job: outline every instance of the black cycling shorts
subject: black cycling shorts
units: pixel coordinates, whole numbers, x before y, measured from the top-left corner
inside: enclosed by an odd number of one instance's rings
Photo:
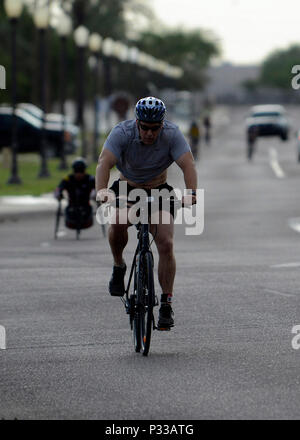
[[[168,192],[168,196],[166,197],[176,200],[177,198],[174,191],[174,188],[166,183],[164,183],[152,189],[157,190],[161,190],[166,189]],[[157,205],[159,211],[163,211],[163,197],[159,196],[158,204],[156,203],[149,203],[149,216],[153,212],[157,211]],[[141,189],[132,186],[127,183],[127,197],[131,204],[137,203],[140,200],[134,200],[130,195],[130,191],[137,189]],[[117,198],[119,195],[119,185],[120,179],[114,181],[110,188],[115,194]],[[167,212],[168,211],[174,217],[174,212],[175,210],[174,203],[171,199],[170,203],[165,203],[168,208]],[[155,194],[151,193],[151,189],[147,189],[141,188],[146,192],[148,197]],[[116,202],[116,207],[119,207],[118,199]]]

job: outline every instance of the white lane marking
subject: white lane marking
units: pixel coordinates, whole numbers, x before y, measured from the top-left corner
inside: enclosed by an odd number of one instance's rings
[[[288,220],[288,224],[290,228],[299,233],[300,233],[300,218],[291,218]]]
[[[6,331],[4,326],[0,325],[0,349],[1,349],[5,350],[6,348]]]
[[[274,172],[277,178],[284,178],[285,176],[285,175],[279,163],[278,158],[278,154],[276,149],[274,148],[269,148],[269,153],[270,165]]]
[[[270,293],[275,294],[280,296],[289,297],[295,297],[295,295],[291,294],[284,293],[276,290],[270,289],[266,289],[265,287],[264,291]]]
[[[48,242],[43,242],[39,245],[42,247],[49,247],[52,245]]]
[[[62,237],[67,235],[65,231],[59,231],[57,234],[58,237]]]
[[[273,268],[293,268],[300,267],[300,262],[290,262],[292,263],[288,263],[273,265],[269,267]]]

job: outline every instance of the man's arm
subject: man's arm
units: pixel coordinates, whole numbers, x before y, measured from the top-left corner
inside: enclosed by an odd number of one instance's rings
[[[197,174],[193,157],[191,153],[187,152],[188,153],[185,153],[176,160],[177,165],[182,169],[184,176],[185,184],[187,189],[194,190],[198,189],[197,188]]]
[[[117,162],[117,158],[116,157],[112,152],[107,149],[103,149],[99,158],[98,163],[96,170],[96,190],[97,196],[98,196],[98,192],[102,190],[106,190],[108,185],[110,175],[110,171]],[[98,200],[105,201],[101,199],[103,197],[97,197],[97,201]]]
[[[59,200],[61,200],[63,197],[62,192],[67,189],[67,181],[65,177],[60,183],[56,189],[55,190],[54,196]]]

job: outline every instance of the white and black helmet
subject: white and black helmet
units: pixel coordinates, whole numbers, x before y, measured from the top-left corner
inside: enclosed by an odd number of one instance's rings
[[[136,118],[143,122],[153,123],[158,122],[162,122],[165,116],[166,111],[166,107],[162,100],[154,97],[146,97],[139,100],[136,105],[135,110]]]

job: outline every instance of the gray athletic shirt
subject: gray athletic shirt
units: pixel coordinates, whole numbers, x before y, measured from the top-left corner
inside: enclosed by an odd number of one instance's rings
[[[104,148],[112,152],[117,158],[117,169],[128,179],[137,183],[143,183],[149,181],[160,174],[185,153],[191,151],[189,145],[176,125],[168,121],[164,121],[163,127],[155,143],[151,145],[145,145],[140,141],[138,129],[135,120],[128,120],[120,123],[113,128],[104,144]]]

